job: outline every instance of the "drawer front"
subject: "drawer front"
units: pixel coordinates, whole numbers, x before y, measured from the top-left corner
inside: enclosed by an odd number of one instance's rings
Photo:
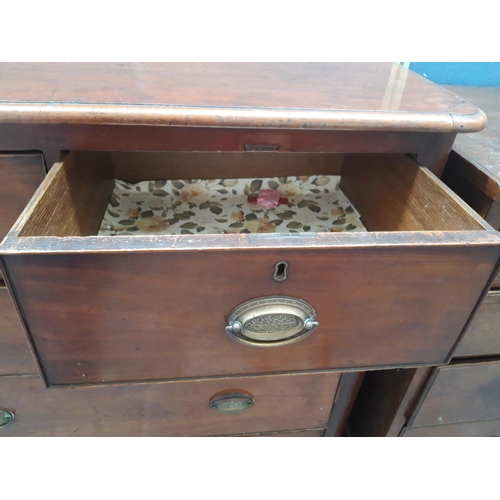
[[[70,388],[44,388],[38,378],[31,376],[0,377],[0,407],[15,414],[14,420],[0,430],[0,436],[183,436],[251,434],[296,429],[313,429],[325,427],[329,417],[341,375],[334,373],[314,373],[189,381],[166,383],[132,384]],[[238,414],[219,413],[208,406],[214,397],[228,392],[250,395],[254,400],[254,405]]]
[[[2,186],[2,192],[0,196],[0,241],[4,238],[31,198],[44,177],[44,169],[43,158],[41,154],[14,155],[8,154],[0,154],[0,178]]]
[[[450,366],[438,369],[428,392],[422,402],[415,416],[410,421],[410,427],[430,427],[440,425],[452,424],[500,419],[500,362],[482,363]]]
[[[463,338],[454,354],[455,357],[466,357],[496,355],[500,354],[500,291],[491,291],[487,295]]]
[[[443,425],[431,427],[415,428],[405,429],[401,437],[500,437],[500,420],[493,420],[495,421],[471,422],[457,424]]]
[[[10,295],[5,287],[0,287],[0,375],[19,374],[37,374],[37,369],[18,316],[11,299]]]
[[[497,252],[490,248],[456,251],[452,249],[338,249],[173,252],[167,253],[122,253],[98,255],[56,255],[10,256],[5,259],[15,291],[48,384],[53,385],[186,378],[241,374],[419,364],[438,364],[445,361],[482,292]],[[287,296],[305,300],[315,311],[319,326],[309,335],[296,343],[264,349],[235,342],[224,330],[233,308],[250,299],[268,296]],[[273,279],[276,262],[288,261],[288,278],[280,283]]]

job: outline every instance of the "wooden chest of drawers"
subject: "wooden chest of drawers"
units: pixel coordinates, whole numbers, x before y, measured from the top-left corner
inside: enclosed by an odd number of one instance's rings
[[[60,85],[54,102],[32,103],[32,97],[0,81],[0,149],[40,149],[53,167],[0,247],[4,272],[47,389],[31,376],[0,378],[0,406],[17,415],[4,431],[19,435],[107,435],[241,435],[280,432],[340,434],[364,370],[410,366],[434,366],[448,362],[496,272],[500,253],[500,236],[438,179],[457,132],[480,130],[486,122],[481,111],[396,65],[157,65],[115,66],[126,86],[111,92],[107,66],[5,65],[2,70],[11,81],[36,71],[38,86]],[[113,192],[114,179],[131,183],[148,180],[161,197],[164,181],[225,180],[272,178],[269,188],[313,175],[340,176],[339,188],[362,218],[365,231],[308,231],[288,198],[288,212],[277,212],[292,231],[273,233],[277,223],[251,209],[251,216],[260,223],[236,234],[196,234],[189,222],[179,234],[102,236],[98,233]],[[264,330],[231,316],[241,304],[259,300],[252,317]],[[97,85],[75,98],[77,75],[90,71]],[[297,206],[318,214],[323,199],[301,198]],[[237,415],[220,415],[216,410],[217,395],[230,393],[222,412],[245,411]],[[37,425],[29,415],[32,404],[41,405],[44,417]],[[281,321],[294,322],[290,335],[275,326]],[[357,87],[364,77],[372,81],[372,93]],[[283,311],[291,302],[307,316]],[[275,279],[279,263],[285,263],[286,273]],[[138,229],[137,214],[124,221]],[[153,213],[154,206],[147,217],[164,227]],[[82,408],[94,408],[95,420]],[[124,415],[123,406],[137,409]]]

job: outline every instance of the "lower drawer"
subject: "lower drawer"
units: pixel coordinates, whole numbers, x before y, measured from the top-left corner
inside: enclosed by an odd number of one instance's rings
[[[453,357],[466,357],[495,355],[500,354],[500,336],[499,332],[500,324],[500,291],[491,291],[485,298],[474,319],[455,352]]]
[[[0,436],[201,436],[246,434],[283,431],[293,429],[314,429],[326,427],[341,377],[339,373],[311,373],[305,374],[280,375],[139,384],[125,384],[121,385],[53,388],[45,389],[39,378],[32,376],[0,376],[0,408],[12,412],[15,416],[12,421],[0,429]],[[254,405],[239,413],[234,413],[235,399],[226,404],[227,415],[210,408],[215,398],[229,393],[238,393],[254,399]]]
[[[496,420],[492,421],[473,422],[418,428],[405,429],[402,434],[402,437],[500,437],[500,420]]]
[[[15,308],[7,290],[5,287],[0,287],[0,375],[23,374],[37,374],[37,369]]]
[[[500,362],[455,365],[437,369],[427,392],[424,396],[416,413],[410,420],[409,427],[425,427],[500,419]]]

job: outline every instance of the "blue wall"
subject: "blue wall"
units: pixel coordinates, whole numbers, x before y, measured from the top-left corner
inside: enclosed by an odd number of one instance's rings
[[[455,63],[445,62],[441,63],[431,62],[411,62],[410,69],[424,76],[435,83],[442,84],[467,85],[484,86],[500,86],[500,63],[496,62],[476,63],[469,63],[465,62]]]

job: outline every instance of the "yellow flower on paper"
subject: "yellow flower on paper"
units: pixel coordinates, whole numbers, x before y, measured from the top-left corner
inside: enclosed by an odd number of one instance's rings
[[[244,228],[248,230],[252,233],[272,233],[276,232],[276,228],[275,224],[264,218],[254,219],[255,220],[246,221],[244,224]]]
[[[139,217],[140,213],[141,210],[138,208],[131,208],[126,211],[126,215],[130,218],[135,218]]]
[[[301,189],[298,185],[290,183],[285,183],[287,184],[281,184],[278,188],[279,191],[282,198],[288,198],[294,200],[292,199],[302,198],[302,194],[303,194]]]
[[[243,221],[244,219],[244,215],[243,211],[238,211],[240,212],[235,212],[231,213],[231,219],[238,221]]]
[[[164,220],[158,216],[152,217],[147,217],[137,220],[134,225],[139,228],[141,232],[149,234],[158,233],[165,230],[169,227],[169,223]]]
[[[186,184],[180,191],[180,197],[183,202],[200,203],[207,201],[209,195],[208,190],[205,185],[197,184]]]

